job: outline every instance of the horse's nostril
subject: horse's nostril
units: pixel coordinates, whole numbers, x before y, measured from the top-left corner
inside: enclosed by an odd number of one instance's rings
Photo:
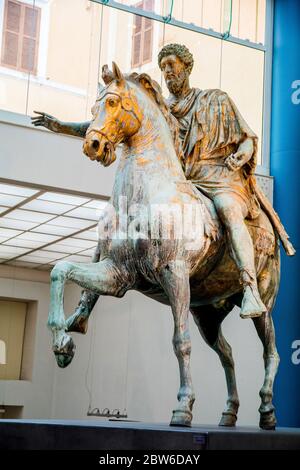
[[[95,139],[95,140],[92,141],[92,146],[95,151],[98,151],[99,147],[99,141]]]

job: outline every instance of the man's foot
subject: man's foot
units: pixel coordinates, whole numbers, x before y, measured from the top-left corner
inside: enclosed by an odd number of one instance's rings
[[[258,290],[255,286],[251,285],[247,285],[244,290],[244,295],[241,308],[240,317],[244,319],[247,318],[254,318],[260,316],[267,311],[267,309],[261,300]]]

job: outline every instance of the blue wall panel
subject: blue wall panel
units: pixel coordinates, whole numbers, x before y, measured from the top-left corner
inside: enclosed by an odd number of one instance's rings
[[[272,96],[271,160],[271,173],[275,178],[274,205],[297,251],[296,257],[288,258],[282,250],[282,260],[281,283],[274,313],[274,321],[276,329],[277,344],[281,360],[279,370],[275,384],[275,406],[279,426],[295,426],[300,427],[300,0],[274,0],[274,40],[273,63]]]

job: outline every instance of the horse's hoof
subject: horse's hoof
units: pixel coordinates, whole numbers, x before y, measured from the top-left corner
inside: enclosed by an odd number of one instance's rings
[[[173,413],[172,420],[171,418],[170,426],[180,426],[189,427],[191,426],[192,418],[192,413],[188,411],[176,410],[174,410]]]
[[[272,410],[270,411],[265,413],[261,413],[260,417],[260,421],[259,425],[261,429],[266,430],[275,430],[277,421],[275,415],[274,410]]]
[[[75,350],[75,345],[72,338],[65,335],[64,339],[68,338],[67,339],[63,345],[63,346],[59,348],[56,345],[53,349],[57,363],[60,368],[64,368],[68,366],[71,362],[74,356]]]
[[[222,415],[221,419],[219,423],[219,426],[234,427],[236,423],[237,419],[237,415],[233,413],[227,412],[223,412]]]
[[[71,362],[73,358],[74,354],[73,352],[73,355],[63,354],[56,354],[55,352],[55,357],[58,365],[60,368],[64,368],[68,366]]]

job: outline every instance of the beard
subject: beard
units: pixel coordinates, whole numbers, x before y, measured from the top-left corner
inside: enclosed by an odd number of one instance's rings
[[[166,81],[167,89],[168,87],[169,92],[175,95],[180,95],[184,87],[184,85],[186,78],[186,74],[185,72],[181,72],[177,77],[171,78]]]

